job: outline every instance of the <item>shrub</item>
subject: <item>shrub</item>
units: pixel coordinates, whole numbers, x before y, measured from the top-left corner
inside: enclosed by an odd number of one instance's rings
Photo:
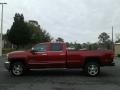
[[[117,57],[120,57],[120,54],[118,54]]]
[[[9,48],[3,48],[2,51],[3,54],[6,54],[10,52],[15,51],[15,49]]]

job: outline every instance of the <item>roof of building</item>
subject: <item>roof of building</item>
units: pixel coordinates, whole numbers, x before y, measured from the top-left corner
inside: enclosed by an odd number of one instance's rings
[[[115,43],[115,45],[120,45],[120,43]]]

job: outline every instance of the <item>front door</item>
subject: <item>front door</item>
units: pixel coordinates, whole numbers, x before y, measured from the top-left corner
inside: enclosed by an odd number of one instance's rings
[[[33,47],[32,57],[31,58],[29,62],[29,63],[32,68],[38,68],[47,67],[48,66],[47,63],[48,65],[47,61],[48,59],[47,54],[48,44],[37,44],[37,45]]]

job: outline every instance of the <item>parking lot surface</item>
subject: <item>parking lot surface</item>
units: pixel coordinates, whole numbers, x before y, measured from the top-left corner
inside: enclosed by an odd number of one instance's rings
[[[33,71],[29,72],[25,75],[20,77],[15,77],[9,74],[9,72],[5,69],[3,64],[6,59],[5,57],[0,57],[0,90],[120,90],[120,59],[118,58],[115,59],[116,66],[112,67],[102,67],[101,70],[101,74],[97,77],[91,77],[85,76],[81,70],[47,70]]]

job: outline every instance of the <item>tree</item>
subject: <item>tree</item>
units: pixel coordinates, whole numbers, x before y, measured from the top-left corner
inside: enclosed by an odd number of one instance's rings
[[[120,33],[116,34],[116,39],[115,43],[120,43]]]
[[[50,35],[46,30],[42,30],[41,36],[42,38],[41,37],[41,42],[49,42],[53,39]]]
[[[42,31],[40,27],[40,25],[38,25],[38,23],[32,20],[32,21],[27,22],[27,25],[32,33],[31,40],[31,42],[29,43],[35,44],[40,42],[40,38],[41,38],[40,34]]]
[[[66,45],[67,43],[67,47],[74,48],[76,50],[81,50],[79,49],[88,50],[94,50],[98,49],[98,43],[89,43],[91,42],[83,43],[81,44],[76,42],[72,43],[71,41],[71,43],[67,42]]]
[[[16,45],[19,46],[23,46],[27,44],[31,41],[31,38],[32,34],[28,26],[27,27],[27,23],[24,22],[24,18],[23,14],[16,13],[14,19],[13,26],[12,24],[11,28],[7,33],[8,39],[11,43]]]
[[[64,39],[60,37],[59,36],[56,40],[56,41],[63,42],[64,42]]]
[[[99,46],[98,43],[92,43],[91,46],[91,50],[97,50]]]
[[[74,42],[74,46],[76,50],[77,50],[81,49],[81,44]]]
[[[80,50],[81,48],[81,44],[76,42],[72,43],[73,42],[68,43],[70,42],[65,43],[67,44],[67,47],[72,48],[76,50]]]
[[[37,21],[31,20],[28,22],[27,23],[27,24],[29,28],[32,33],[31,42],[33,44],[44,42],[48,42],[52,40],[52,38],[49,33],[45,30],[43,30],[40,26]]]
[[[110,37],[107,33],[104,32],[100,34],[98,38],[100,43],[104,43],[108,41]]]
[[[99,43],[100,47],[108,49],[111,49],[112,47],[112,41],[110,40],[110,36],[106,33],[104,32],[100,34],[98,38],[99,39]]]

